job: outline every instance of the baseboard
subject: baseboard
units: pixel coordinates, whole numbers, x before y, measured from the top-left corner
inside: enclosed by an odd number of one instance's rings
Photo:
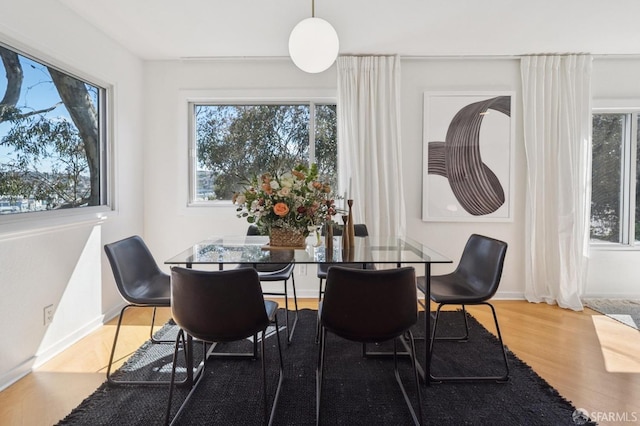
[[[0,391],[2,391],[10,386],[31,372],[33,368],[36,357],[34,356],[9,371],[0,376]]]
[[[636,293],[632,294],[610,293],[596,293],[592,294],[586,294],[582,295],[581,299],[590,299],[588,298],[597,299],[595,298],[602,299],[617,299],[636,300],[640,299],[640,294]]]
[[[491,300],[525,300],[524,293],[520,292],[502,292],[498,291]],[[318,299],[318,289],[301,289],[297,288],[297,297],[301,299]],[[292,297],[291,292],[288,296]]]
[[[520,292],[504,292],[498,291],[491,300],[526,300],[524,293]]]
[[[72,345],[88,335],[103,325],[103,320],[104,316],[99,316],[59,341],[35,355],[35,361],[33,362],[32,369],[40,366],[68,348]]]
[[[115,307],[104,313],[103,318],[103,323],[105,323],[118,316],[120,313],[122,309],[126,304],[124,302],[119,305]]]
[[[0,376],[0,391],[2,391],[28,374],[36,368],[42,365],[81,339],[100,327],[103,323],[103,316],[99,317],[70,334],[65,338],[60,340],[46,349],[36,354],[6,373]]]
[[[38,353],[14,368],[0,376],[0,391],[5,389],[25,376],[35,369],[42,365],[100,327],[107,321],[117,316],[124,305],[124,303],[119,306],[113,308],[103,315],[99,316],[93,320],[46,349]]]
[[[296,288],[297,292],[297,297],[300,299],[317,299],[318,297],[318,290],[317,288],[313,289],[302,289]],[[289,297],[292,297],[292,292],[289,292]]]

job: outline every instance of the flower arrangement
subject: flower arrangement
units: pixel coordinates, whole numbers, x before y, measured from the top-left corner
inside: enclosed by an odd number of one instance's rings
[[[336,209],[329,185],[319,180],[317,166],[314,162],[310,167],[299,165],[290,171],[282,174],[272,173],[265,173],[258,177],[254,177],[248,182],[243,191],[234,195],[233,203],[238,205],[237,212],[238,218],[246,218],[248,222],[256,225],[265,234],[270,234],[274,228],[293,231],[302,234],[305,238],[312,231],[331,219],[336,213]]]

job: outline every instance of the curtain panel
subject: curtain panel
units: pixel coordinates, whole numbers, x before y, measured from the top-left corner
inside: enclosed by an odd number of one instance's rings
[[[582,310],[581,297],[586,279],[589,235],[590,211],[591,141],[591,79],[592,59],[590,55],[559,55],[555,56],[530,56],[521,58],[521,72],[523,91],[523,110],[524,140],[527,164],[526,207],[526,222],[525,235],[527,251],[525,262],[525,297],[532,302],[544,302],[575,310]]]
[[[337,59],[338,77],[338,99],[337,103],[338,125],[338,150],[339,184],[341,191],[354,200],[354,223],[366,223],[370,234],[380,236],[405,235],[405,202],[403,192],[400,135],[400,57],[394,56],[342,56]]]

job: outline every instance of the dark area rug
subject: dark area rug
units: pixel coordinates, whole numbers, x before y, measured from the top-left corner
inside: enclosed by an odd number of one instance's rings
[[[445,383],[422,386],[422,401],[425,425],[576,425],[572,418],[575,408],[525,364],[509,352],[510,380],[505,383]],[[330,335],[327,344],[325,379],[322,404],[323,425],[411,425],[412,421],[394,376],[392,359],[363,358],[360,345]],[[257,425],[262,423],[260,371],[260,360],[223,360],[216,358],[207,361],[205,374],[179,421],[183,425]],[[287,346],[282,332],[285,377],[274,423],[278,425],[311,425],[315,423],[315,373],[318,346],[314,343],[317,311],[302,310],[291,345]],[[169,386],[111,386],[104,384],[62,421],[59,425],[146,425],[163,423]],[[497,339],[470,316],[471,338],[469,342],[439,342],[432,366],[434,374],[499,374],[503,368]],[[118,373],[124,377],[152,377],[167,380],[170,373],[172,346],[146,343]],[[273,398],[277,375],[277,347],[273,332],[266,340],[269,383],[269,399]],[[441,317],[441,331],[453,334],[461,332],[462,317],[460,312],[444,312]],[[415,397],[409,360],[405,357],[400,362],[401,375],[413,401]],[[219,351],[251,350],[252,342],[244,341],[219,346]],[[178,389],[174,396],[173,415],[186,396],[187,389]],[[157,334],[166,338],[175,335],[175,326],[168,324]],[[423,359],[425,341],[418,341],[419,359]],[[368,350],[386,350],[386,345],[369,345]],[[420,321],[414,332],[416,337],[424,335]],[[279,311],[279,321],[283,324],[283,313]],[[180,370],[183,378],[185,370],[182,362]]]

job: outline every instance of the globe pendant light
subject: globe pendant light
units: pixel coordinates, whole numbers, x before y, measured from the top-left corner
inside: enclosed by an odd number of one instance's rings
[[[339,42],[337,34],[332,25],[323,19],[315,17],[315,9],[314,0],[312,0],[312,17],[300,21],[293,29],[289,38],[289,53],[292,60],[297,67],[306,72],[311,73],[318,73],[326,70],[334,63],[337,57],[339,48]]]

